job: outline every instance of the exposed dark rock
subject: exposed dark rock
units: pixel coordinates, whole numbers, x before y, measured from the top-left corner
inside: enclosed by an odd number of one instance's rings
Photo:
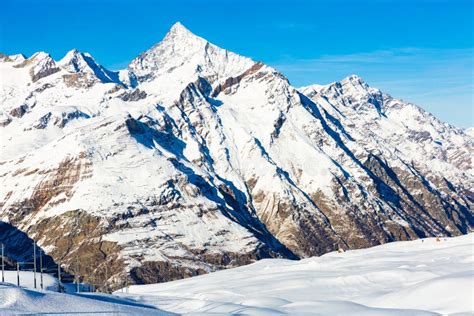
[[[11,62],[13,61],[9,56],[2,53],[0,53],[0,62]]]
[[[31,68],[30,74],[32,81],[35,82],[41,79],[42,78],[49,76],[60,71],[60,69],[56,67],[49,67],[35,73]]]
[[[146,92],[139,89],[136,89],[131,92],[125,92],[118,96],[118,97],[124,101],[137,101],[146,98],[147,96]]]
[[[21,117],[28,111],[28,106],[25,104],[23,104],[19,106],[15,108],[14,108],[10,111],[10,115],[14,117],[20,118]]]
[[[0,127],[4,127],[11,123],[12,121],[13,120],[9,117],[4,117],[0,122]]]
[[[231,77],[227,79],[226,80],[223,84],[219,84],[214,90],[211,95],[211,97],[215,98],[219,93],[229,91],[229,88],[238,84],[242,81],[242,79],[257,72],[259,70],[264,66],[263,63],[257,62],[250,68],[240,75],[236,77]]]
[[[69,87],[82,88],[86,89],[91,87],[96,83],[100,81],[96,78],[88,74],[80,73],[73,73],[71,74],[67,74],[63,75],[63,79],[67,86]]]

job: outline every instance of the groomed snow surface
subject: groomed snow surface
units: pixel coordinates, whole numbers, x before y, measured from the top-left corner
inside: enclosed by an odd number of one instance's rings
[[[405,242],[395,242],[372,248],[341,253],[334,252],[321,256],[298,261],[279,260],[273,259],[263,260],[251,265],[188,279],[162,284],[132,286],[126,297],[167,310],[179,313],[225,314],[234,313],[265,315],[276,314],[357,315],[422,315],[463,313],[474,315],[474,233],[464,236],[437,241],[435,238]]]
[[[76,314],[87,315],[173,315],[170,313],[165,313],[151,307],[148,307],[109,295],[91,294],[84,294],[78,295],[64,294],[48,291],[42,292],[29,289],[15,287],[4,283],[0,283],[0,315],[65,315],[72,315]]]
[[[128,294],[117,291],[115,295],[93,294],[70,295],[46,291],[42,292],[5,284],[0,285],[0,315],[37,313],[76,314],[164,315],[166,311],[181,314],[239,314],[262,315],[290,314],[295,315],[432,315],[444,314],[474,315],[474,233],[460,237],[437,239],[433,238],[406,242],[398,242],[367,249],[328,254],[299,261],[268,259],[246,266],[173,282],[158,284],[131,286]],[[48,284],[54,287],[54,281],[48,280]]]

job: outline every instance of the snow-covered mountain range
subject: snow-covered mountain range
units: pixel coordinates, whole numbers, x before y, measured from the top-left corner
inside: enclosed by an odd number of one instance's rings
[[[47,53],[39,52],[30,57],[0,55],[0,220],[9,223],[10,231],[0,236],[0,240],[25,235],[37,240],[46,253],[70,270],[88,278],[102,279],[118,287],[124,279],[139,283],[167,281],[249,263],[265,257],[302,258],[321,254],[340,248],[360,248],[392,241],[439,235],[446,236],[465,234],[474,228],[474,180],[472,164],[473,138],[471,133],[442,122],[417,106],[392,97],[366,84],[360,77],[352,76],[326,86],[316,85],[297,89],[276,69],[217,47],[176,23],[162,41],[133,60],[125,70],[112,72],[98,64],[90,54],[72,50],[61,61],[55,61]],[[80,271],[74,271],[76,256],[81,259]],[[23,255],[10,249],[11,257]]]

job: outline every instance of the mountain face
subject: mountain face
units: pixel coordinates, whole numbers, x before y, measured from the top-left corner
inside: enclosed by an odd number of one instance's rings
[[[117,287],[125,280],[137,283],[161,282],[245,264],[267,257],[300,258],[318,255],[340,248],[361,248],[397,240],[406,240],[429,236],[450,236],[464,234],[474,229],[474,181],[472,165],[473,136],[465,131],[444,123],[415,105],[394,98],[368,85],[359,77],[353,76],[326,86],[316,85],[297,89],[277,70],[220,48],[195,35],[177,22],[161,42],[135,58],[125,70],[112,72],[97,64],[91,55],[73,50],[58,62],[42,51],[30,57],[0,55],[0,182],[0,219],[11,227],[0,238],[6,241],[11,257],[21,258],[28,255],[9,248],[14,235],[34,238],[46,253],[72,273]],[[80,262],[79,272],[75,270],[76,257]]]

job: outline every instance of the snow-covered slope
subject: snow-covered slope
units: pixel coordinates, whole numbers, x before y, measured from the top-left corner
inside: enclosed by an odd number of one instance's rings
[[[31,271],[20,271],[20,286],[32,289],[34,289],[34,273]],[[48,274],[44,273],[43,276],[43,290],[56,291],[58,290],[58,283],[57,279],[52,276]],[[5,283],[9,283],[13,285],[17,285],[17,271],[9,271],[4,271]],[[37,289],[40,289],[41,283],[41,277],[39,271],[36,275],[36,283]]]
[[[320,106],[327,113],[340,122],[355,141],[371,151],[379,149],[384,156],[390,156],[400,158],[406,161],[411,161],[417,165],[429,165],[429,169],[423,172],[433,171],[448,176],[454,181],[463,182],[469,181],[469,176],[473,176],[473,169],[469,152],[472,148],[472,135],[467,131],[462,130],[442,122],[430,114],[415,105],[404,102],[367,85],[360,77],[353,75],[339,82],[325,86],[302,88],[302,92]]]
[[[455,314],[470,315],[474,310],[474,263],[472,253],[474,245],[474,234],[451,238],[434,238],[405,242],[397,242],[366,249],[347,251],[343,253],[333,252],[317,257],[294,261],[279,259],[265,259],[250,265],[168,283],[131,286],[127,291],[119,290],[112,295],[93,293],[83,293],[79,295],[60,294],[48,291],[35,291],[0,283],[0,314],[57,313],[117,313],[129,315],[162,315],[166,313],[220,315],[236,314],[255,315],[276,315],[280,314],[307,315],[440,315]]]
[[[80,314],[99,315],[103,314],[114,315],[134,315],[138,316],[145,315],[176,315],[122,299],[116,298],[110,296],[92,295],[71,295],[48,291],[39,291],[18,287],[5,283],[0,283],[0,313],[2,316],[17,315],[73,315]]]
[[[465,133],[472,137],[474,137],[474,127],[469,127],[471,128],[467,128],[465,131]]]
[[[471,314],[474,310],[474,264],[472,251],[474,246],[474,234],[452,238],[443,238],[438,241],[434,238],[405,242],[397,242],[362,250],[353,250],[343,253],[333,252],[322,256],[296,261],[277,259],[266,259],[247,266],[213,273],[189,279],[160,284],[132,286],[129,290],[130,294],[116,293],[121,296],[177,313],[269,315],[281,314],[300,315],[306,314],[333,315],[430,315],[462,313]]]
[[[35,239],[53,259],[61,258],[67,270],[77,255],[91,270],[79,270],[81,275],[118,286],[128,278],[133,282],[161,282],[245,264],[267,257],[300,258],[321,254],[340,248],[360,248],[396,240],[413,239],[426,236],[466,234],[474,227],[473,211],[472,137],[462,130],[441,122],[418,107],[390,97],[353,76],[328,86],[314,86],[296,90],[278,70],[220,48],[195,35],[177,22],[162,41],[133,60],[125,71],[112,72],[97,64],[90,55],[73,50],[57,63],[47,53],[38,53],[29,58],[0,55],[0,219]]]

